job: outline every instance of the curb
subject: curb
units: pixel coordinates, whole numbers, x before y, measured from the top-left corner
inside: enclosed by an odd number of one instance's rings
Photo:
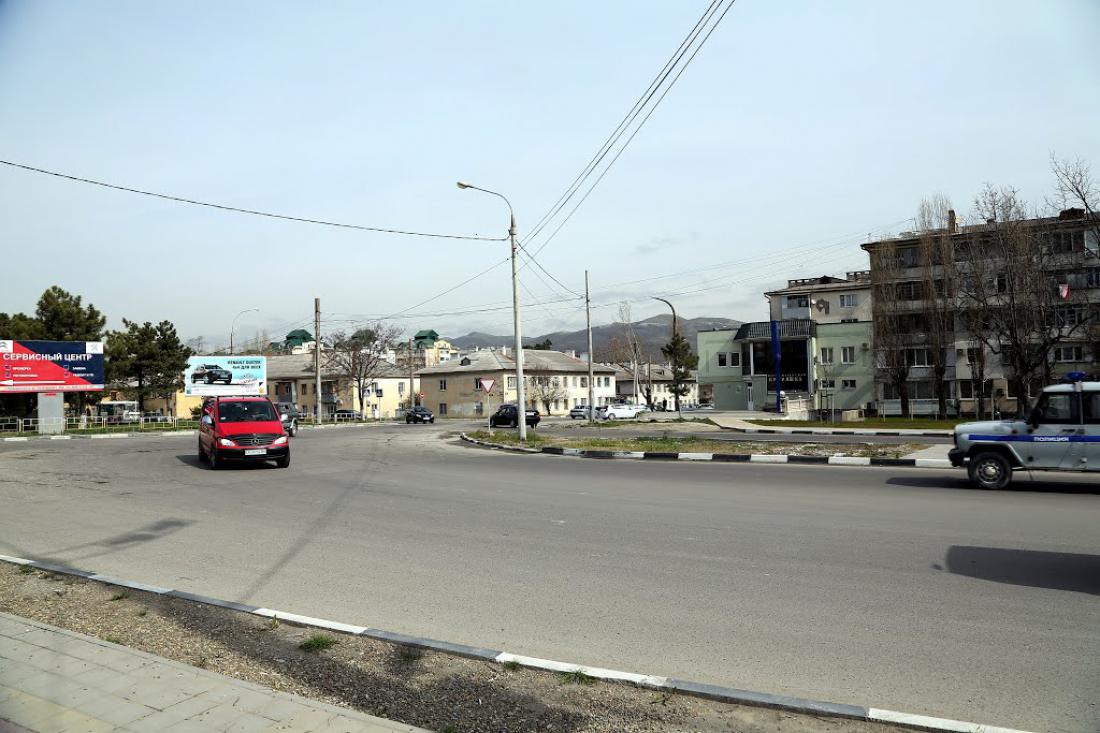
[[[725,687],[667,677],[627,672],[520,655],[498,650],[459,644],[344,623],[245,604],[108,576],[53,563],[0,555],[0,561],[79,577],[103,583],[214,606],[295,624],[373,638],[391,643],[425,649],[498,664],[515,663],[527,668],[556,672],[580,672],[597,679],[693,696],[720,702],[784,710],[809,715],[818,715],[885,723],[936,733],[1029,733],[1025,731],[862,706],[837,703]]]
[[[589,450],[555,447],[544,447],[540,449],[512,446],[477,440],[461,432],[460,437],[463,441],[483,447],[519,453],[567,456],[596,459],[619,459],[712,462],[742,462],[776,464],[803,464],[921,468],[952,468],[949,459],[864,457],[854,456],[830,456],[787,454],[733,454],[713,453]]]
[[[854,436],[922,437],[952,437],[954,431],[946,430],[914,431],[894,430],[872,430],[850,429],[835,430],[831,429],[757,428],[728,427],[719,425],[724,430],[753,434],[817,435]]]
[[[121,432],[85,434],[80,435],[70,434],[37,435],[0,438],[0,442],[25,442],[33,440],[77,440],[100,439],[115,439],[135,437],[146,437],[193,436],[197,435],[197,429],[183,429],[181,430],[158,430],[140,431],[131,433]],[[310,425],[299,426],[299,430],[363,428],[389,424],[386,420],[381,422]]]

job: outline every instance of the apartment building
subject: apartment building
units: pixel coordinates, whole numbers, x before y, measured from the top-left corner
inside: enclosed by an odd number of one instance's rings
[[[305,414],[314,415],[319,400],[322,407],[322,415],[327,418],[339,409],[354,410],[369,418],[389,419],[395,417],[399,409],[407,404],[409,396],[409,373],[385,363],[372,380],[361,404],[355,382],[340,373],[327,363],[322,352],[321,371],[321,392],[317,393],[313,354],[278,355],[267,357],[268,396],[276,403],[294,405]],[[419,381],[414,377],[412,390],[419,391]]]
[[[472,417],[489,415],[505,402],[517,402],[514,356],[495,350],[480,350],[442,364],[421,369],[417,373],[424,396],[422,403],[441,417],[452,416]],[[524,349],[525,396],[527,405],[534,407],[544,414],[565,415],[572,407],[588,405],[588,363],[562,352],[546,350]],[[603,365],[593,365],[595,405],[610,404],[615,398],[615,368]],[[482,379],[493,381],[492,391],[487,394],[483,388]]]
[[[900,383],[904,383],[910,414],[932,414],[938,411],[937,372],[941,372],[949,414],[1016,410],[1018,401],[1031,399],[1043,382],[1053,381],[1070,371],[1096,372],[1100,341],[1097,337],[1097,306],[1100,301],[1100,222],[1079,209],[1067,209],[1052,217],[959,226],[953,212],[949,212],[946,227],[921,233],[911,232],[861,245],[869,254],[875,293],[874,319],[887,331],[876,338],[876,396],[885,414],[901,414]],[[1014,372],[1011,343],[990,343],[998,319],[1010,313],[1018,314],[1022,323],[1032,322],[1032,333],[1045,332],[1061,336],[1040,348],[1047,360],[1032,383],[1024,385],[1022,396]],[[905,374],[904,382],[890,375],[894,364]],[[1041,342],[1023,338],[1022,347]]]
[[[616,369],[615,377],[616,391],[619,401],[640,404],[645,404],[647,390],[651,390],[652,404],[665,409],[673,409],[675,398],[672,392],[673,380],[672,371],[668,366],[655,364],[643,364],[636,367],[629,365],[613,365]],[[687,393],[680,398],[681,404],[698,404],[700,400],[697,377],[697,372],[692,371],[685,385],[688,389]]]

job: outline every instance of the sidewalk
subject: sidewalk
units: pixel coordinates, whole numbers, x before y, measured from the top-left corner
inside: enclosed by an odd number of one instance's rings
[[[916,437],[952,437],[953,431],[949,430],[889,429],[848,428],[798,427],[761,426],[738,417],[717,414],[709,418],[721,428],[747,433],[776,434],[811,435],[838,435]]]
[[[354,733],[428,733],[420,729],[261,687],[91,637],[0,612],[0,731],[45,733],[114,731],[152,732],[169,731],[210,731],[303,733],[310,731]]]

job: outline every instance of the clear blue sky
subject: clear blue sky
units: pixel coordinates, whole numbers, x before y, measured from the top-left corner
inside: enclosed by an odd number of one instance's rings
[[[508,194],[516,208],[521,236],[543,214],[624,114],[700,14],[705,3],[531,3],[37,2],[0,0],[0,158],[138,187],[259,209],[379,226],[502,235],[507,218],[501,201],[453,186],[461,178]],[[1049,153],[1086,158],[1100,177],[1100,1],[873,0],[841,2],[740,0],[602,184],[539,258],[548,270],[574,288],[591,269],[596,304],[721,285],[675,298],[681,315],[764,319],[763,291],[793,278],[865,267],[859,244],[871,230],[902,231],[922,196],[943,192],[964,215],[982,182],[1013,185],[1038,204],[1050,190]],[[244,336],[266,327],[275,337],[310,318],[315,294],[331,313],[381,315],[404,309],[505,257],[504,244],[413,239],[322,228],[190,207],[56,180],[0,167],[2,282],[0,311],[31,310],[40,291],[55,283],[87,297],[117,325],[122,318],[175,321],[182,334],[225,343],[233,313],[251,306],[262,310],[240,319]],[[508,268],[503,267],[422,309],[426,314],[509,301]],[[426,316],[399,322],[410,330],[510,332],[510,314],[506,310],[462,316]],[[527,334],[583,325],[583,313],[571,303],[525,309]],[[526,300],[553,298],[544,282],[525,270]],[[664,306],[643,301],[632,306],[635,318],[658,314]],[[625,286],[616,283],[688,270],[684,276]],[[614,306],[595,310],[596,323],[614,320]],[[735,260],[746,265],[718,270],[713,265]]]

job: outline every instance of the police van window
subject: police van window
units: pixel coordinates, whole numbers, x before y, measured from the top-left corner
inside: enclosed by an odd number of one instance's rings
[[[1100,424],[1100,392],[1087,392],[1083,394],[1084,406],[1084,422],[1088,424]]]
[[[1045,393],[1037,404],[1038,422],[1042,424],[1076,424],[1080,422],[1077,395],[1073,393]]]

